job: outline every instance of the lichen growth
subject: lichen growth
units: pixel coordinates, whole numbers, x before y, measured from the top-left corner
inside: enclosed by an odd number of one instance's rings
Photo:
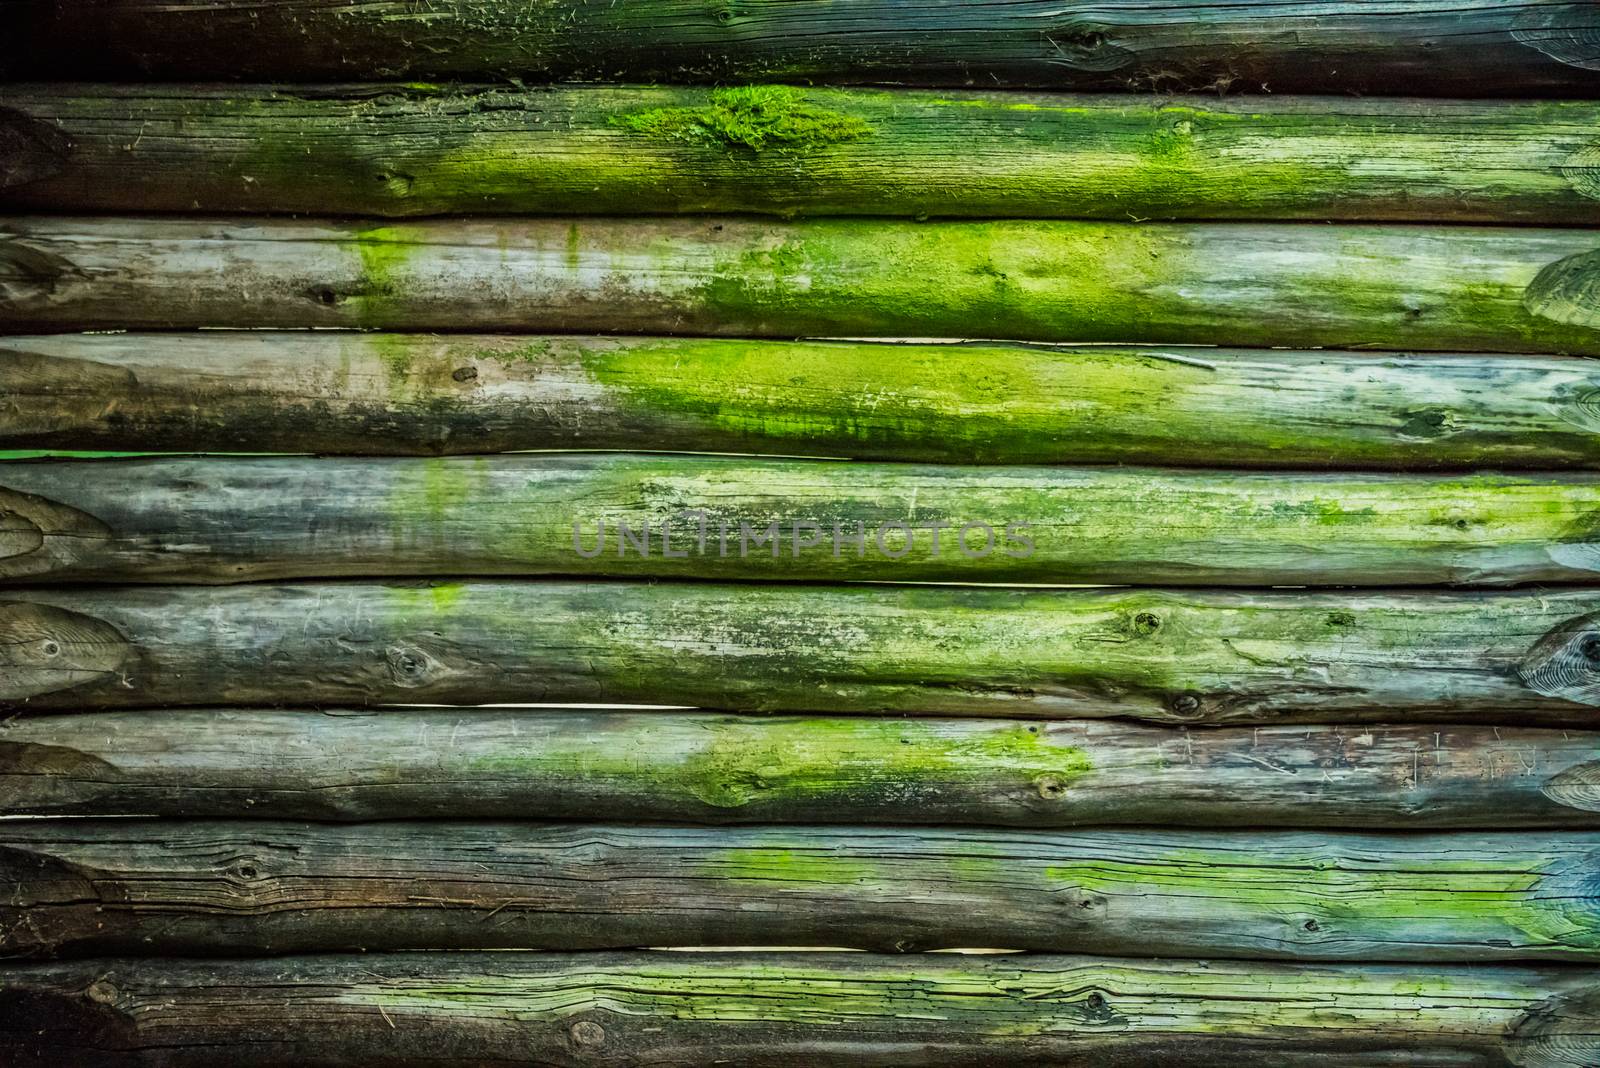
[[[789,87],[756,85],[713,90],[708,104],[697,107],[665,107],[613,116],[610,121],[615,126],[642,134],[728,148],[791,150],[814,149],[860,139],[872,133],[872,127],[860,118],[809,104],[799,91]]]

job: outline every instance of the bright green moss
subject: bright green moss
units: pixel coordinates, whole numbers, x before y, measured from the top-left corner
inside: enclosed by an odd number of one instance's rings
[[[705,106],[655,108],[611,117],[612,125],[650,136],[730,148],[792,150],[815,149],[865,138],[873,128],[861,118],[809,104],[798,90],[784,86],[744,86],[714,90]]]

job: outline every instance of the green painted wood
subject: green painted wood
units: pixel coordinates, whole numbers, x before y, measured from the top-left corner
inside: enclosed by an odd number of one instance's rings
[[[613,454],[428,459],[223,458],[0,463],[0,581],[200,582],[427,575],[570,575],[821,581],[949,581],[1203,585],[1414,585],[1592,581],[1600,570],[1600,481],[1587,474],[1435,476],[1229,472],[1110,467],[976,467]]]
[[[471,453],[563,448],[737,452],[973,463],[1132,463],[1322,468],[1600,467],[1600,370],[1586,358],[1499,355],[1045,347],[1017,345],[925,345],[664,338],[213,332],[182,334],[37,335],[0,340],[0,387],[18,403],[0,407],[0,446],[56,450],[79,448],[180,452]]]
[[[890,957],[859,954],[704,953],[466,954],[337,955],[252,961],[112,960],[6,965],[1,971],[0,1049],[14,1064],[68,1068],[210,1068],[220,1060],[266,1068],[440,1067],[451,1064],[526,1066],[640,1062],[689,1068],[720,1057],[758,1068],[800,1064],[822,1068],[977,1068],[1012,1062],[1066,1068],[1090,1062],[1153,1068],[1181,1061],[1202,1068],[1308,1063],[1337,1068],[1401,1063],[1428,1068],[1581,1068],[1596,1058],[1595,971],[1589,968],[1420,965],[1274,965],[1259,962],[1124,960],[1040,955]]]
[[[10,331],[219,326],[676,333],[774,336],[1007,337],[1012,339],[1600,353],[1600,236],[1584,229],[1115,223],[1019,221],[927,223],[838,219],[787,224],[740,219],[529,219],[417,221],[373,228],[344,221],[12,217],[0,231],[0,327]]]
[[[1035,85],[1178,91],[1510,94],[1595,92],[1600,23],[1590,3],[1547,0],[1257,0],[1221,5],[1190,0],[1147,0],[1134,6],[1017,0],[915,4],[894,0],[843,0],[825,5],[766,0],[571,0],[535,5],[509,0],[483,0],[422,9],[399,0],[354,4],[333,0],[227,0],[199,5],[152,4],[141,0],[13,0],[0,23],[0,70],[43,77],[345,80],[375,76],[494,76],[498,78],[715,82],[781,79],[974,85]]]
[[[292,818],[341,821],[406,818],[652,821],[990,824],[1040,828],[1097,825],[1390,828],[1600,827],[1600,737],[1594,731],[1426,724],[1165,729],[1112,720],[1063,721],[852,717],[742,717],[725,714],[521,709],[329,711],[209,709],[18,716],[0,730],[0,814]]]
[[[1187,100],[1039,94],[813,89],[791,87],[518,89],[514,87],[386,85],[320,87],[106,86],[48,83],[8,87],[0,117],[0,138],[18,146],[18,156],[0,182],[0,203],[16,208],[83,211],[286,212],[394,216],[473,213],[651,214],[685,212],[900,216],[1481,221],[1584,225],[1600,221],[1600,104],[1588,102],[1491,102],[1279,97]]]
[[[1594,889],[1600,834],[1568,832],[1404,835],[1126,830],[1069,832],[819,826],[714,828],[448,821],[347,824],[67,819],[0,822],[0,951],[9,957],[100,954],[245,956],[363,950],[558,949],[768,945],[854,948],[893,952],[970,948],[1300,960],[1593,960],[1600,956],[1600,900]]]
[[[1120,716],[1182,722],[1329,722],[1344,719],[1590,725],[1600,698],[1600,595],[1592,590],[1438,594],[1417,592],[1338,593],[916,587],[525,582],[393,586],[360,583],[5,591],[0,603],[0,707],[74,710],[191,705],[341,705],[601,702],[688,705],[759,711],[898,712],[1033,716]]]

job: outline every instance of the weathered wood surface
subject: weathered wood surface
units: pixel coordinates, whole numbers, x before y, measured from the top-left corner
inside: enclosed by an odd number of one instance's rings
[[[1085,832],[817,826],[713,828],[459,821],[327,825],[262,821],[65,820],[0,822],[0,952],[9,958],[43,955],[251,955],[354,950],[553,949],[779,945],[903,952],[963,948],[1300,960],[1592,960],[1600,956],[1600,834],[1575,832],[1404,835],[1126,830]]]
[[[1589,358],[1453,354],[1077,348],[1016,345],[929,345],[712,339],[209,331],[190,334],[40,335],[0,339],[0,448],[427,454],[565,448],[777,453],[899,460],[1010,463],[1108,462],[1318,468],[1600,467],[1600,368]]]
[[[1403,829],[1447,828],[1600,827],[1600,735],[1588,731],[1452,725],[1311,726],[1167,730],[1111,720],[1040,721],[861,717],[810,718],[573,709],[306,711],[200,709],[17,717],[0,727],[0,814],[292,818],[344,821],[399,818],[574,819],[619,821],[929,823],[1058,827],[1087,825],[1256,826]]]
[[[228,458],[0,463],[0,581],[218,582],[339,577],[487,575],[565,575],[832,581],[952,581],[1198,585],[1407,585],[1593,581],[1600,572],[1600,482],[1593,474],[1439,476],[1212,471],[1111,467],[947,466],[589,453],[420,459]]]
[[[633,0],[539,4],[497,0],[425,8],[399,0],[352,4],[336,0],[244,0],[178,6],[134,0],[12,0],[0,22],[0,71],[46,77],[342,80],[378,76],[468,76],[587,81],[704,82],[782,80],[1178,90],[1484,94],[1595,93],[1600,59],[1600,18],[1590,3],[1550,0],[1254,0],[1226,5],[1170,0],[1118,6],[1037,0],[919,5],[887,0],[856,0],[820,5],[764,0]]]
[[[106,960],[6,965],[0,977],[0,1051],[12,1066],[212,1068],[220,1062],[272,1068],[442,1068],[467,1064],[505,1066],[645,1064],[693,1068],[716,1059],[759,1068],[802,1064],[819,1068],[983,1068],[1012,1063],[1066,1068],[1092,1063],[1145,1068],[1310,1065],[1341,1068],[1402,1064],[1424,1068],[1584,1068],[1600,1055],[1595,1007],[1596,969],[1567,966],[1282,965],[1257,962],[1124,960],[1042,955],[884,957],[864,954],[636,953],[434,953],[338,955],[252,961]]]
[[[589,583],[527,581],[444,585],[321,584],[9,590],[0,597],[0,706],[74,710],[181,705],[337,705],[609,702],[708,706],[732,710],[1118,716],[1185,722],[1417,720],[1591,725],[1600,694],[1600,595],[1592,590],[1454,594],[1176,591],[1153,590]]]
[[[926,223],[840,219],[785,223],[733,218],[440,220],[373,227],[351,222],[35,216],[0,223],[0,328],[12,331],[219,326],[675,333],[777,336],[1001,337],[1033,340],[1600,353],[1600,234],[1582,229],[995,221]]]
[[[1414,220],[1591,224],[1600,218],[1600,103],[1438,101],[1278,97],[1169,103],[1147,98],[746,87],[720,89],[443,87],[410,84],[306,87],[108,86],[57,84],[8,86],[0,116],[0,140],[17,146],[0,179],[0,204],[74,211],[277,212],[395,216],[473,213],[643,214],[701,212],[898,216]]]

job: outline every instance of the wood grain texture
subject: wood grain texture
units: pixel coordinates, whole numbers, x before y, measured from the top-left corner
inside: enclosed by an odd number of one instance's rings
[[[1600,371],[1589,358],[1496,355],[1046,347],[1021,345],[932,345],[718,339],[208,331],[189,334],[37,335],[0,340],[0,448],[175,452],[474,453],[563,448],[759,453],[967,463],[1129,463],[1371,469],[1600,467]]]
[[[8,957],[111,954],[239,956],[353,950],[552,949],[781,945],[903,952],[958,948],[1244,958],[1375,961],[1593,960],[1600,956],[1600,834],[1575,832],[1399,835],[1128,830],[1084,832],[914,828],[784,827],[711,828],[532,823],[394,822],[334,826],[263,821],[66,820],[0,822],[0,951]]]
[[[1145,590],[524,582],[394,586],[361,583],[6,591],[0,606],[0,706],[52,709],[218,705],[341,705],[595,702],[694,705],[736,710],[1133,717],[1180,722],[1328,722],[1346,718],[1590,725],[1600,694],[1600,595],[1591,590],[1467,594],[1248,592]]]
[[[377,711],[161,710],[16,717],[0,729],[0,814],[294,818],[340,821],[425,818],[637,821],[987,824],[1045,828],[1094,825],[1265,826],[1386,829],[1556,827],[1600,827],[1600,736],[1590,731],[1454,725],[1278,726],[1176,730],[1105,720],[1048,721],[864,717],[743,717],[726,714],[601,711],[570,708]]]
[[[1435,476],[1274,473],[1095,467],[975,467],[611,454],[428,459],[228,458],[0,463],[0,581],[225,582],[276,579],[474,575],[554,575],[832,581],[945,581],[1200,585],[1497,585],[1593,581],[1600,572],[1600,481],[1588,474]]]
[[[527,1066],[643,1063],[691,1068],[716,1057],[756,1068],[803,1064],[820,1068],[979,1068],[1012,1062],[1063,1068],[1091,1063],[1150,1068],[1182,1063],[1207,1068],[1312,1064],[1328,1068],[1404,1064],[1421,1068],[1585,1068],[1596,1058],[1595,969],[1551,966],[1277,965],[1258,962],[1121,960],[1042,955],[889,957],[858,954],[707,954],[703,953],[461,954],[420,953],[309,957],[252,961],[112,960],[6,965],[0,975],[0,1046],[11,1065],[62,1068],[213,1068],[219,1061],[269,1068],[442,1068],[462,1065]]]
[[[1493,102],[1273,97],[1258,99],[1161,101],[1145,98],[996,93],[808,89],[780,86],[724,88],[518,88],[403,84],[305,87],[105,86],[54,83],[7,87],[0,136],[18,144],[20,160],[0,183],[0,204],[41,210],[300,213],[393,216],[475,213],[652,214],[686,212],[899,216],[1480,221],[1582,225],[1600,220],[1600,104],[1589,102]]]
[[[1590,3],[1541,0],[1254,0],[1226,5],[1180,0],[1123,5],[1015,0],[998,3],[907,4],[898,0],[849,0],[822,6],[767,0],[628,0],[600,3],[571,0],[534,6],[512,0],[483,0],[425,9],[397,0],[352,4],[334,0],[239,0],[177,6],[140,0],[15,0],[0,20],[0,70],[39,77],[342,80],[374,76],[726,82],[783,80],[1138,89],[1489,94],[1593,93],[1600,60],[1600,20]]]
[[[222,326],[663,333],[772,336],[1003,337],[1024,340],[1600,353],[1600,234],[1580,229],[996,221],[925,223],[842,219],[788,224],[735,218],[442,220],[371,227],[349,222],[36,216],[0,222],[0,327],[10,331]]]

